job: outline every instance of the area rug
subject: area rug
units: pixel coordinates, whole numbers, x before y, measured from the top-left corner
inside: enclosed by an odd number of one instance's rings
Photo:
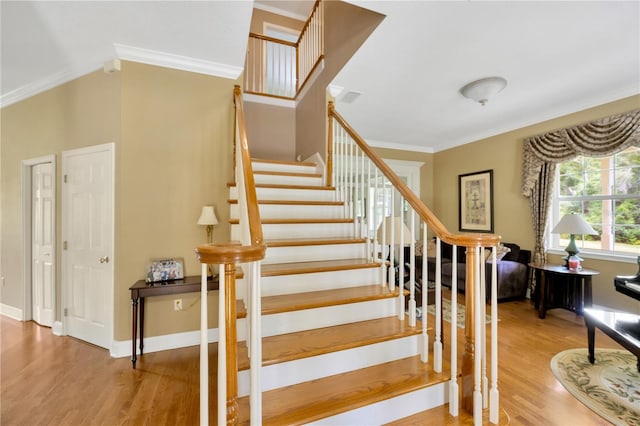
[[[595,349],[595,365],[588,362],[588,349],[571,349],[559,353],[551,359],[551,368],[555,376],[573,396],[603,418],[616,425],[640,425],[640,375],[636,368],[637,358],[625,350],[607,349]]]
[[[457,325],[460,329],[465,327],[465,317],[466,309],[464,305],[457,303]],[[442,315],[445,322],[451,322],[451,304],[450,300],[446,299],[442,299]],[[435,315],[435,304],[428,305],[427,310],[429,314]],[[485,316],[487,324],[491,322],[491,317],[488,315]]]

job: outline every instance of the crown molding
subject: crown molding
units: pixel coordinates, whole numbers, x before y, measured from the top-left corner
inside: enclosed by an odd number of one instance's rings
[[[366,139],[366,141],[369,145],[373,147],[390,149],[408,151],[413,152],[430,153],[434,153],[434,149],[431,147],[395,143],[386,141],[382,141]]]
[[[82,68],[67,69],[20,87],[0,96],[0,109],[21,101],[85,75],[98,70],[102,68],[103,64],[92,64]]]
[[[176,69],[219,77],[235,80],[239,77],[244,68],[236,66],[203,60],[196,58],[178,55],[114,43],[116,54],[119,59],[148,64],[163,67]]]

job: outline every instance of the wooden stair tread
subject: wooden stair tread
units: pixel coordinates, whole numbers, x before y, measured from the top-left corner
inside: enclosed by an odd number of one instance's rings
[[[276,218],[272,219],[262,219],[261,222],[263,224],[310,224],[314,223],[323,224],[334,224],[349,223],[353,223],[353,219],[333,218]],[[239,219],[229,219],[229,224],[239,224]]]
[[[324,245],[351,244],[366,243],[366,238],[337,237],[320,239],[316,238],[281,239],[270,239],[265,241],[268,247],[280,247],[301,246]]]
[[[303,166],[316,167],[316,163],[306,162],[289,161],[283,160],[260,159],[258,158],[251,158],[251,162],[262,163],[277,164],[286,165]]]
[[[258,200],[258,204],[271,205],[302,205],[325,206],[343,206],[345,202],[339,201],[304,200]],[[237,204],[239,200],[235,199],[229,199],[228,202],[230,204]]]
[[[379,284],[374,284],[362,286],[300,293],[279,295],[262,297],[261,301],[262,311],[262,315],[267,315],[285,312],[346,304],[397,297],[398,292],[389,290],[387,286],[383,286]]]
[[[322,174],[316,173],[293,172],[270,171],[254,171],[254,175],[268,175],[272,176],[295,177],[304,177],[317,178],[322,177]]]
[[[408,316],[401,322],[396,316],[388,317],[315,329],[267,337],[263,338],[263,366],[271,365],[340,351],[420,334],[422,325],[418,320],[415,327],[409,327]],[[246,342],[239,342],[238,347],[238,370],[245,370],[249,368],[249,362]]]
[[[449,380],[447,374],[435,373],[429,363],[421,363],[419,356],[415,356],[337,375],[269,391],[263,393],[263,425],[291,425],[304,424],[398,396]],[[249,397],[238,398],[239,408],[239,424],[249,424]],[[282,401],[287,401],[286,406]]]
[[[458,416],[454,417],[449,414],[449,403],[432,409],[423,411],[407,417],[385,424],[385,426],[412,426],[429,424],[447,426],[474,426],[474,421],[473,414],[467,412],[460,407]],[[500,405],[498,425],[510,425],[510,416]],[[484,409],[482,417],[482,425],[491,425],[489,417],[489,409]]]
[[[305,273],[322,272],[356,269],[372,268],[379,267],[379,263],[372,262],[368,259],[364,258],[358,258],[354,259],[344,259],[320,261],[298,262],[262,264],[261,269],[261,277],[282,275],[301,274]]]
[[[335,187],[331,186],[325,186],[303,185],[297,185],[275,184],[266,184],[256,183],[255,186],[257,188],[285,189],[292,189],[315,190],[335,190]],[[226,185],[229,187],[236,187],[236,182],[230,182]]]

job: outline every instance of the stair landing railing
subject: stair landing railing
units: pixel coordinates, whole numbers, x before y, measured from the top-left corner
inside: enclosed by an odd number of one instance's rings
[[[260,376],[262,354],[260,321],[261,317],[260,280],[260,261],[265,258],[266,247],[264,243],[253,174],[246,133],[244,112],[240,87],[236,86],[233,94],[236,107],[235,130],[235,179],[238,195],[241,241],[202,245],[196,248],[202,271],[201,293],[200,358],[200,425],[208,425],[209,400],[208,395],[208,335],[207,286],[208,264],[219,264],[219,308],[218,327],[219,331],[218,352],[218,411],[217,424],[236,424],[238,418],[237,349],[236,300],[236,265],[241,263],[249,269],[244,272],[249,288],[247,315],[249,319],[249,333],[248,340],[250,363],[250,405],[252,424],[260,424],[262,410]]]
[[[489,353],[486,346],[488,340],[485,316],[485,249],[491,248],[492,262],[496,264],[496,249],[501,237],[490,234],[452,234],[411,190],[367,144],[344,119],[330,101],[328,109],[327,185],[336,187],[337,198],[345,204],[344,216],[354,220],[354,234],[367,239],[371,259],[380,263],[380,284],[394,290],[397,281],[400,290],[407,289],[409,299],[405,305],[404,291],[398,291],[398,319],[405,320],[405,306],[408,306],[408,319],[410,327],[417,325],[416,300],[416,286],[422,285],[421,360],[429,363],[430,344],[428,330],[427,300],[429,269],[428,257],[435,258],[435,315],[434,340],[432,344],[434,372],[442,372],[443,338],[441,334],[442,280],[442,266],[441,245],[443,241],[452,245],[451,312],[450,352],[449,413],[454,416],[458,415],[460,407],[473,414],[475,425],[482,424],[483,409],[489,407],[489,416],[492,423],[498,424],[499,396],[497,378],[498,367],[497,350],[497,268],[493,267],[490,281],[491,291],[491,348]],[[457,345],[457,246],[466,247],[466,282],[465,303],[466,307],[464,346],[460,352]],[[416,277],[416,242],[422,243],[422,277]],[[435,253],[429,251],[428,237],[435,238]],[[490,356],[491,383],[487,377],[487,360]],[[405,259],[405,247],[409,247],[409,259]],[[462,369],[458,371],[458,359],[462,358]],[[398,265],[399,277],[395,278],[396,268],[392,265]]]
[[[324,5],[320,0],[316,0],[309,17],[305,23],[296,42],[291,42],[250,32],[245,63],[244,84],[245,93],[256,94],[288,99],[295,99],[308,81],[324,57]]]

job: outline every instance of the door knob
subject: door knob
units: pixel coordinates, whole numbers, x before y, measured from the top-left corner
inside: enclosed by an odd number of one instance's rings
[[[108,263],[109,261],[109,257],[107,256],[103,256],[105,257],[101,257],[98,259],[100,263]]]

